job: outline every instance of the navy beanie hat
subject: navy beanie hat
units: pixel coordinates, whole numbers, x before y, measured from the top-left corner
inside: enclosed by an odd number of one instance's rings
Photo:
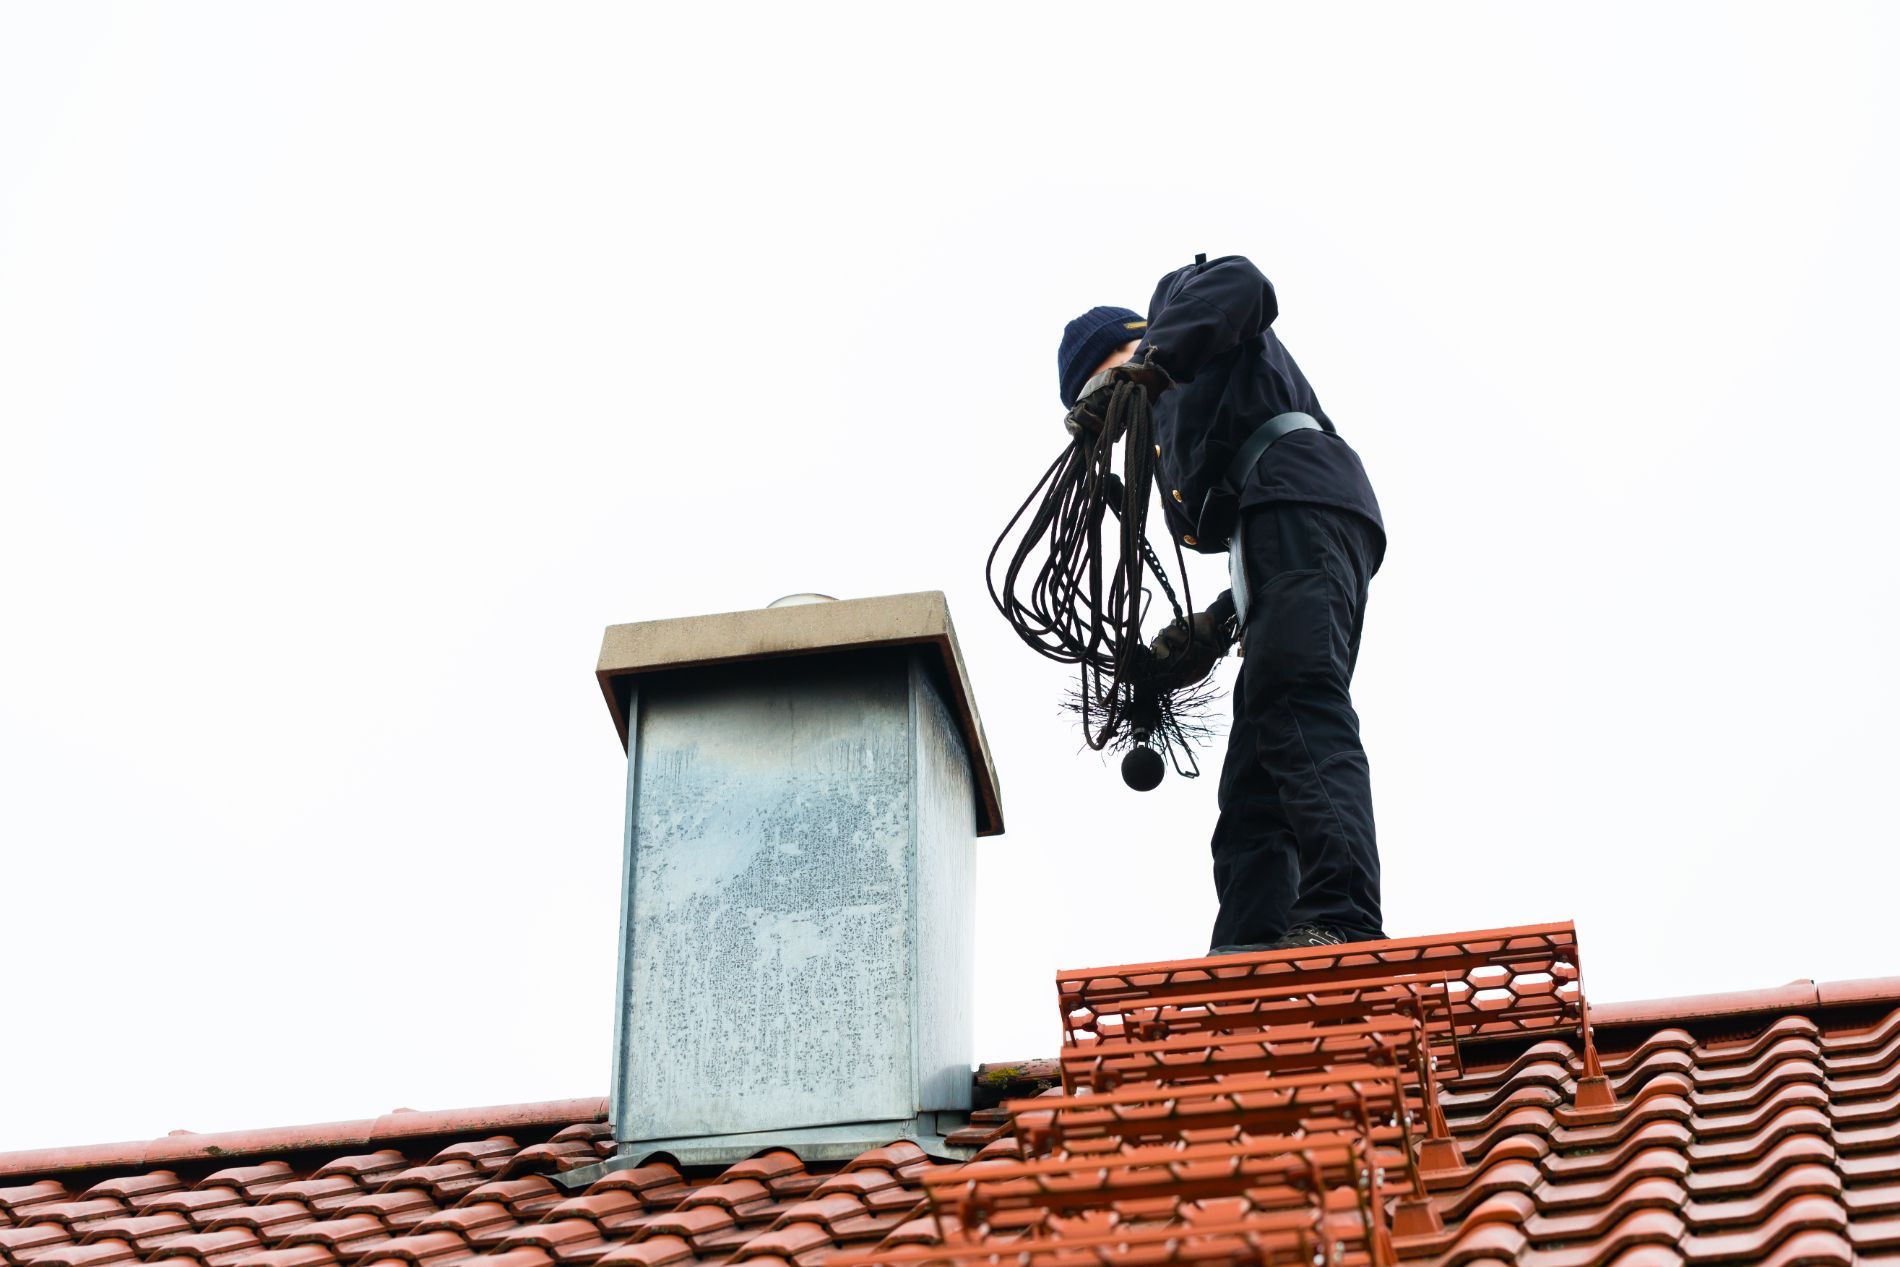
[[[1094,368],[1113,351],[1129,341],[1144,337],[1148,322],[1138,313],[1122,307],[1097,306],[1067,324],[1058,353],[1059,386],[1062,403],[1065,409],[1073,408],[1080,392]]]

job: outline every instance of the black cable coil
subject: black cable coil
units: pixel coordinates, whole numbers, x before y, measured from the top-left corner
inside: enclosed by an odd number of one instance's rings
[[[1141,791],[1155,786],[1163,773],[1156,747],[1165,751],[1183,778],[1200,773],[1191,745],[1210,736],[1204,712],[1217,693],[1204,682],[1177,684],[1165,662],[1155,657],[1141,631],[1148,601],[1143,571],[1152,572],[1179,622],[1188,623],[1192,607],[1183,553],[1175,543],[1176,570],[1187,605],[1177,595],[1144,532],[1154,480],[1156,452],[1150,399],[1144,386],[1127,381],[1114,386],[1098,429],[1082,429],[1049,467],[999,536],[988,557],[986,576],[992,601],[1024,642],[1050,660],[1079,665],[1079,682],[1064,703],[1079,715],[1089,748],[1127,751],[1123,778]],[[998,560],[1019,524],[1024,526],[998,581]],[[1118,531],[1105,544],[1104,518],[1110,510],[1117,516]],[[1112,471],[1116,443],[1122,442],[1122,474]]]

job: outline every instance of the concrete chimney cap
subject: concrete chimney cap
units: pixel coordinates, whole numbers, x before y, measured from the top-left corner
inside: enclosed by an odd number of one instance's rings
[[[954,713],[970,759],[976,796],[977,835],[996,835],[1004,832],[1000,787],[943,592],[930,591],[892,596],[802,603],[747,611],[613,625],[605,630],[596,675],[624,748],[628,738],[627,695],[616,683],[644,674],[723,664],[886,647],[917,646],[934,649],[942,670],[946,701]]]

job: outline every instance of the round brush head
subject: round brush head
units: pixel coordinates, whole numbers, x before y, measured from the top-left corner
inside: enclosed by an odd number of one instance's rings
[[[1138,745],[1130,749],[1122,759],[1121,772],[1125,783],[1132,789],[1143,792],[1153,790],[1162,781],[1166,767],[1161,754],[1154,749],[1145,745]]]

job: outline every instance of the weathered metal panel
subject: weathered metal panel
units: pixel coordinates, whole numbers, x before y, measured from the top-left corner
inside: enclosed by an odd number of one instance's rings
[[[634,895],[636,887],[635,825],[639,769],[639,686],[635,682],[628,693],[627,710],[629,720],[623,827],[622,881],[617,962],[615,1032],[609,1103],[609,1121],[625,1121],[623,1085],[628,1053],[633,1049],[631,1030],[635,1013],[630,1003],[633,972],[634,939],[629,935],[634,923]]]
[[[890,650],[649,675],[641,680],[630,745],[627,956],[614,1101],[615,1134],[622,1141],[768,1130],[913,1116],[917,1105],[915,1030],[918,881],[914,870],[916,753],[911,720],[910,651]]]
[[[694,668],[799,656],[910,647],[933,651],[941,672],[945,700],[958,722],[973,764],[978,834],[995,835],[1004,831],[1000,789],[944,594],[933,591],[615,625],[606,629],[595,674],[624,745],[629,727],[623,689],[633,678]]]
[[[915,749],[918,985],[917,1040],[920,1110],[965,1109],[972,1105],[973,1037],[975,820],[972,795],[972,767],[956,723],[922,657],[914,654],[911,662],[912,704]]]

